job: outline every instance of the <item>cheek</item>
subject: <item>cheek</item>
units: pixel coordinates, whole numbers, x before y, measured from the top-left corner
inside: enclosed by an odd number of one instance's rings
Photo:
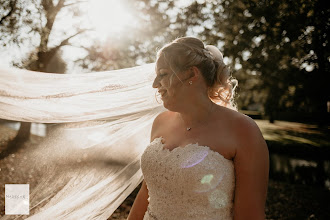
[[[180,82],[174,74],[172,75],[170,75],[172,76],[168,78],[167,83],[169,88],[173,90],[177,90],[180,86],[181,84]]]
[[[161,81],[162,87],[167,90],[167,96],[174,97],[175,97],[178,92],[178,90],[181,84],[176,77],[177,76],[172,75],[171,76],[164,78]]]
[[[162,87],[163,87],[167,90],[171,88],[172,86],[169,78],[163,78],[161,81],[161,83]]]

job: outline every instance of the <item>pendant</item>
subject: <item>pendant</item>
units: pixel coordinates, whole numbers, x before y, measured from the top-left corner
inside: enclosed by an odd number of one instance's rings
[[[192,129],[189,127],[187,127],[187,131],[190,131]]]

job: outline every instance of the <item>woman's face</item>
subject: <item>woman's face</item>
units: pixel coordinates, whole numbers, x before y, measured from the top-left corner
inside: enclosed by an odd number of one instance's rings
[[[157,88],[162,97],[163,102],[165,107],[168,109],[173,109],[177,103],[180,103],[180,99],[181,99],[180,95],[182,95],[182,87],[183,87],[182,83],[168,65],[165,61],[161,55],[157,60],[156,65],[156,77],[153,83],[153,88]],[[179,76],[181,79],[181,74],[177,73]]]

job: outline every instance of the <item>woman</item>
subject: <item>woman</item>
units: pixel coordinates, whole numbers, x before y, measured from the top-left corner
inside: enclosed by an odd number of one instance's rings
[[[223,62],[222,53],[215,46],[205,46],[198,38],[184,37],[175,40],[161,49],[158,54],[156,65],[156,77],[152,87],[157,88],[162,97],[164,107],[169,110],[158,115],[154,120],[151,132],[151,142],[141,157],[141,164],[144,180],[129,215],[128,220],[143,219],[236,219],[265,219],[264,212],[268,180],[269,160],[267,146],[258,127],[252,119],[232,109],[232,101],[234,87],[229,77],[228,69]]]

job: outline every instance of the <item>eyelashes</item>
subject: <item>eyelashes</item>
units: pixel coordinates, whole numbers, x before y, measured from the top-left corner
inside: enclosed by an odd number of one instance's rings
[[[160,74],[156,77],[162,78],[168,74],[166,73],[161,73],[163,74]]]
[[[163,70],[157,73],[160,73],[156,75],[156,78],[161,79],[165,77],[165,76],[169,76],[170,73],[166,71]]]

